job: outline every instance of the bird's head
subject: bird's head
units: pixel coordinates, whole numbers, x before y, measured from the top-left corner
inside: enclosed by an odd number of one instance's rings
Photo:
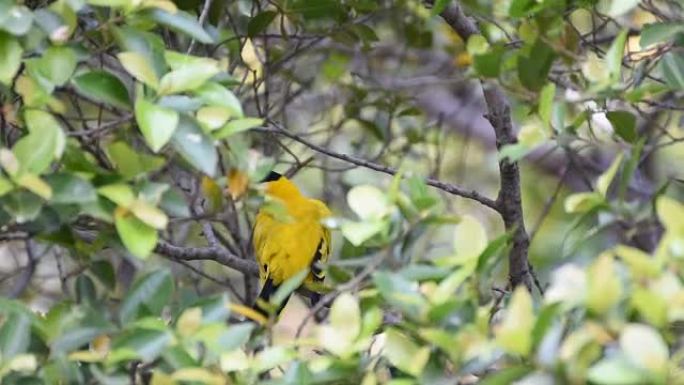
[[[273,197],[286,200],[295,198],[301,196],[301,194],[297,186],[286,177],[272,170],[267,176],[263,178],[260,182],[265,184],[265,193]]]

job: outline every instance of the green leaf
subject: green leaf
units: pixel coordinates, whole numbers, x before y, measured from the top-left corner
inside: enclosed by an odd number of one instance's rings
[[[473,66],[477,73],[485,77],[495,78],[499,76],[504,52],[505,52],[503,48],[499,46],[494,46],[487,52],[483,54],[473,55]]]
[[[102,102],[121,109],[130,109],[130,101],[128,91],[119,78],[106,71],[100,70],[93,70],[76,76],[72,81],[78,92],[87,97],[92,99],[97,102]]]
[[[430,14],[433,16],[439,15],[449,4],[451,0],[436,0],[433,5]]]
[[[115,213],[115,226],[120,239],[131,254],[139,258],[144,259],[148,257],[156,245],[158,238],[157,230],[146,224],[131,213],[125,210],[117,209]]]
[[[2,203],[2,207],[6,212],[10,214],[17,223],[24,223],[35,219],[40,214],[43,204],[43,202],[39,196],[24,190],[16,190],[11,193],[4,195]]]
[[[115,339],[112,343],[112,351],[111,356],[115,356],[115,351],[130,351],[135,353],[135,357],[146,360],[154,361],[159,356],[173,343],[174,339],[171,333],[167,331],[141,328],[137,328],[124,334],[119,338]]]
[[[278,14],[276,11],[268,10],[262,12],[251,18],[247,26],[248,37],[254,37],[260,33],[265,30]]]
[[[515,383],[517,379],[518,380],[522,378],[531,372],[532,368],[525,366],[515,366],[511,367],[505,368],[496,371],[489,375],[485,377],[482,381],[478,382],[479,385],[506,385]]]
[[[136,52],[122,52],[116,55],[117,57],[127,72],[139,81],[156,90],[159,85],[159,80],[155,71],[155,70],[150,63],[148,58],[143,55]]]
[[[19,354],[26,352],[29,346],[31,321],[25,314],[17,312],[11,312],[8,314],[4,314],[4,319],[0,327],[0,355],[4,361],[14,357]]]
[[[23,50],[21,46],[17,40],[9,34],[0,31],[0,82],[6,85],[10,85],[20,66]]]
[[[373,220],[368,219],[360,222],[352,221],[344,221],[341,226],[342,233],[349,242],[355,246],[359,246],[376,235],[380,233],[387,228],[387,221],[379,219]]]
[[[6,178],[1,175],[0,176],[0,197],[1,197],[14,189],[14,185]]]
[[[636,125],[636,117],[630,112],[622,110],[615,111],[610,111],[606,113],[606,117],[610,122],[616,134],[629,143],[634,143],[638,137],[637,138]]]
[[[174,110],[159,106],[142,98],[138,98],[135,104],[135,114],[136,120],[145,139],[148,145],[155,153],[160,151],[163,146],[171,140],[179,121],[179,114]]]
[[[362,220],[375,219],[381,218],[388,214],[392,208],[386,195],[377,187],[370,185],[360,185],[352,188],[347,195],[347,201],[352,211]]]
[[[147,309],[153,314],[159,314],[166,305],[171,297],[174,288],[172,275],[166,270],[157,270],[145,275],[136,281],[123,300],[119,310],[119,318],[122,324],[126,324],[136,319],[143,308]]]
[[[41,174],[48,168],[52,161],[61,157],[65,144],[65,136],[59,124],[50,113],[38,110],[26,110],[24,117],[29,130],[29,134],[19,140],[12,149],[14,154],[18,160],[21,171],[28,171],[34,174]]]
[[[459,261],[476,264],[477,259],[486,248],[488,244],[487,234],[483,226],[478,219],[471,215],[464,215],[459,223],[455,226],[454,237],[453,236],[456,256]]]
[[[210,60],[193,63],[185,65],[166,74],[161,79],[158,91],[160,95],[165,95],[194,90],[200,87],[215,75],[219,73],[220,69],[217,62]]]
[[[149,11],[146,15],[155,21],[174,30],[185,34],[202,43],[209,44],[214,43],[214,39],[209,35],[199,23],[196,18],[185,12],[180,10],[173,14],[158,8]]]
[[[125,184],[111,184],[98,188],[97,192],[101,195],[120,206],[125,207],[129,207],[133,203],[135,199],[135,195],[131,187]]]
[[[125,179],[131,179],[143,174],[154,171],[162,167],[165,163],[165,159],[160,156],[152,156],[140,151],[136,151],[130,147],[126,142],[119,141],[110,144],[107,149],[108,154],[119,172]]]
[[[508,11],[508,15],[513,18],[518,18],[526,16],[528,11],[535,5],[535,0],[513,0],[510,4]]]
[[[584,193],[576,193],[571,195],[567,197],[564,203],[564,208],[567,213],[583,213],[592,210],[605,202],[601,195],[593,192],[588,192]]]
[[[74,350],[90,342],[98,336],[106,332],[109,328],[101,326],[82,326],[59,334],[54,340],[51,345],[51,350],[57,354],[63,354]]]
[[[343,293],[336,298],[331,307],[329,317],[329,321],[332,327],[344,332],[345,338],[351,341],[355,340],[358,337],[361,330],[361,312],[358,299],[349,293]]]
[[[290,295],[293,292],[299,287],[300,287],[304,280],[308,275],[309,271],[308,268],[300,271],[296,274],[289,278],[279,286],[277,290],[273,295],[270,300],[271,303],[279,307]]]
[[[665,375],[667,371],[669,356],[669,351],[664,339],[653,327],[646,325],[633,323],[626,325],[620,334],[620,347],[631,364],[641,369],[648,371],[654,375],[661,376]]]
[[[28,33],[33,23],[33,14],[25,5],[16,5],[6,10],[1,11],[5,13],[0,15],[0,29],[4,30],[16,36],[21,36]]]
[[[216,106],[226,107],[232,112],[232,116],[236,118],[240,118],[244,116],[243,110],[240,102],[233,92],[215,82],[208,82],[193,92],[206,104]]]
[[[590,368],[587,373],[587,379],[597,384],[614,385],[636,385],[646,383],[644,374],[622,356],[605,357]]]
[[[616,37],[606,54],[605,58],[607,69],[610,75],[610,78],[613,83],[620,81],[621,72],[624,49],[628,35],[628,30],[622,30]]]
[[[593,262],[589,269],[587,277],[588,287],[587,308],[597,315],[607,314],[612,307],[618,303],[622,295],[622,285],[614,261],[613,255],[608,253],[603,253]]]
[[[194,120],[185,116],[181,116],[177,129],[172,138],[172,145],[177,152],[187,161],[197,169],[210,176],[215,174],[218,161],[218,156],[211,139],[204,134]]]
[[[539,107],[538,112],[540,117],[546,126],[550,126],[553,110],[553,104],[556,91],[556,87],[555,84],[550,82],[542,88],[539,98]],[[563,127],[556,127],[556,129],[560,129]]]
[[[501,324],[495,329],[496,341],[503,349],[512,354],[527,356],[532,348],[532,333],[535,323],[535,319],[531,295],[523,285],[516,288],[512,295],[512,297]]]
[[[390,328],[385,333],[386,337],[385,346],[383,350],[383,355],[395,366],[401,370],[416,377],[420,375],[428,361],[430,356],[430,346],[421,346],[416,343],[407,336],[394,328]]]
[[[162,230],[165,229],[168,222],[168,219],[165,213],[149,203],[141,199],[137,199],[128,208],[135,216],[146,224],[154,228]]]
[[[640,39],[640,44],[641,48],[646,48],[653,44],[667,42],[678,34],[683,33],[684,31],[684,25],[679,22],[660,22],[658,23],[653,23],[645,25],[642,29]]]
[[[75,175],[62,173],[45,176],[46,182],[52,187],[52,195],[51,202],[61,204],[77,204],[93,202],[97,199],[97,194],[91,183]]]
[[[233,135],[250,129],[256,127],[263,125],[263,119],[257,118],[243,118],[239,119],[235,119],[230,121],[224,126],[213,134],[213,137],[218,140],[224,139]]]
[[[529,55],[519,57],[517,66],[519,79],[523,85],[530,90],[537,91],[541,89],[547,82],[547,76],[550,69],[556,56],[554,51],[544,42],[540,39],[537,39],[531,49]]]
[[[110,27],[116,41],[123,51],[134,52],[145,57],[154,70],[156,79],[160,77],[167,71],[167,66],[164,58],[165,46],[163,41],[159,35],[153,33],[145,32],[126,26]]]
[[[39,69],[40,73],[57,86],[62,86],[70,79],[77,65],[77,59],[73,49],[63,46],[52,46],[47,49],[39,61]]]
[[[608,190],[622,162],[623,157],[623,153],[619,153],[605,172],[598,177],[596,184],[596,189],[599,194],[604,198],[606,198]]]
[[[51,199],[52,195],[52,191],[51,187],[40,178],[34,174],[29,173],[25,173],[15,179],[16,183],[21,186],[44,199],[47,200]]]
[[[622,15],[630,11],[636,7],[640,2],[640,0],[612,0],[610,7],[608,11],[608,15],[612,17],[617,17]]]
[[[660,69],[668,86],[675,90],[684,90],[684,54],[680,52],[674,52],[670,51],[662,56],[660,63]]]

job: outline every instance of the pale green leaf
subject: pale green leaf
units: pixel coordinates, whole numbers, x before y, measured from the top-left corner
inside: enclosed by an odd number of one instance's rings
[[[385,333],[385,345],[383,349],[383,355],[395,366],[401,370],[416,377],[421,374],[430,357],[430,346],[422,346],[418,344],[401,332],[393,328],[389,328]]]
[[[657,330],[648,325],[631,323],[624,327],[620,336],[620,346],[629,361],[638,368],[646,370],[651,373],[657,375],[663,375],[667,370],[669,355],[667,344]]]
[[[209,176],[215,175],[218,162],[218,156],[212,140],[204,134],[194,120],[188,117],[182,116],[179,121],[178,127],[172,138],[172,146],[179,152],[182,157],[197,169],[203,172]]]
[[[505,350],[510,353],[525,356],[529,354],[532,347],[532,333],[535,323],[534,311],[531,297],[524,285],[520,285],[514,291],[510,302],[507,308],[502,323],[496,327],[495,334],[497,343]]]
[[[124,245],[133,256],[144,259],[148,257],[156,245],[158,238],[157,230],[146,224],[131,213],[123,209],[118,208],[115,213],[115,226],[120,239]]]
[[[357,216],[363,220],[374,219],[378,219],[383,217],[389,213],[391,209],[390,203],[386,195],[377,187],[369,185],[360,185],[352,188],[347,195],[347,201],[351,209]]]
[[[142,98],[138,98],[135,104],[135,114],[136,120],[145,140],[148,145],[155,153],[160,151],[164,145],[170,141],[178,125],[179,119],[179,114],[174,110],[159,106]]]
[[[263,119],[257,118],[243,118],[232,120],[219,130],[213,134],[216,139],[223,139],[231,136],[237,133],[245,131],[255,127],[260,127],[263,123]]]
[[[23,50],[16,38],[4,32],[0,32],[0,82],[6,85],[10,85],[20,66]]]
[[[599,194],[604,198],[606,198],[608,190],[621,164],[623,157],[623,153],[619,153],[615,158],[609,167],[604,173],[599,176],[596,183],[596,189]]]
[[[130,51],[128,52],[122,52],[117,55],[117,57],[125,69],[129,73],[138,80],[156,90],[160,82],[155,71],[155,70],[146,57],[139,53]]]

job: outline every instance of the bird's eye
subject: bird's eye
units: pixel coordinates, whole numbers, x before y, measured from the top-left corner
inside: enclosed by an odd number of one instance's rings
[[[264,270],[266,271],[268,268],[267,264],[264,264],[263,267]]]

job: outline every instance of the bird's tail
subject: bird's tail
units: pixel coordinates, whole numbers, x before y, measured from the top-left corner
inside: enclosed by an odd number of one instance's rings
[[[269,317],[271,313],[268,307],[268,305],[272,296],[277,290],[279,287],[279,285],[275,284],[271,278],[267,278],[265,281],[263,286],[253,307],[254,309],[265,317]],[[285,306],[289,298],[289,294],[288,297],[283,300],[276,311],[275,315],[278,316]]]

